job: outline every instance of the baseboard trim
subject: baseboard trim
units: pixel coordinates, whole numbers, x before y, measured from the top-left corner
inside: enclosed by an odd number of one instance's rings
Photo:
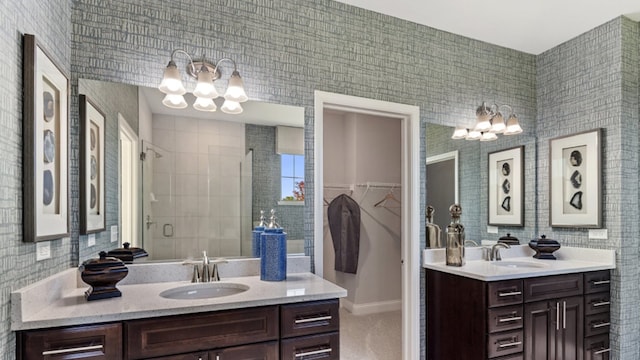
[[[340,305],[348,311],[354,315],[365,315],[385,312],[401,310],[402,308],[402,302],[400,299],[396,300],[377,302],[373,302],[360,304],[356,304],[344,298],[340,299]]]

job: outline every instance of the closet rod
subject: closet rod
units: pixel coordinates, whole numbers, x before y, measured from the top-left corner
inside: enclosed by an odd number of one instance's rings
[[[368,182],[366,183],[357,184],[355,185],[360,187],[377,188],[397,188],[401,187],[401,184],[397,183],[393,183],[373,182]]]
[[[345,189],[352,190],[354,189],[354,185],[352,184],[329,184],[322,186],[327,189]]]

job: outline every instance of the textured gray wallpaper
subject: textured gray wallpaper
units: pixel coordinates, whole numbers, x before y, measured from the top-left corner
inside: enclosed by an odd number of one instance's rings
[[[10,308],[9,295],[11,290],[19,288],[72,266],[70,238],[50,242],[52,259],[36,262],[35,243],[22,243],[22,62],[22,34],[27,33],[34,34],[42,47],[46,49],[57,63],[69,74],[71,66],[71,40],[69,36],[71,29],[71,0],[40,1],[36,0],[2,0],[0,4],[0,44],[3,52],[3,59],[0,63],[0,131],[0,222],[0,315],[2,321],[0,327],[0,359],[10,360],[15,358],[15,335],[9,330]],[[77,173],[72,168],[77,166],[77,142],[72,139],[78,131],[73,126],[70,130],[70,194],[77,195]],[[76,207],[78,202],[70,201],[71,214]]]
[[[535,132],[536,102],[534,56],[484,43],[328,0],[314,1],[229,0],[223,1],[188,0],[179,2],[79,0],[74,10],[73,72],[76,77],[118,81],[134,85],[157,86],[172,49],[183,48],[194,54],[205,54],[211,58],[230,57],[236,60],[248,94],[251,99],[305,107],[305,142],[307,198],[304,213],[306,252],[313,254],[313,131],[313,90],[319,90],[420,106],[423,137],[425,122],[454,126],[459,121],[472,121],[477,106],[483,101],[511,104],[519,113],[525,132]],[[420,197],[424,207],[424,191]],[[423,156],[421,170],[425,168]],[[421,153],[426,151],[423,143]]]
[[[617,255],[617,268],[613,273],[611,327],[612,359],[637,359],[639,351],[640,317],[637,301],[640,296],[638,257],[640,241],[638,237],[639,229],[637,218],[639,214],[638,190],[639,138],[638,125],[638,73],[640,66],[638,24],[625,18],[618,18],[542,54],[537,57],[538,151],[537,165],[538,177],[538,190],[537,195],[539,232],[559,241],[562,245],[614,249]],[[602,127],[602,167],[603,227],[608,229],[609,240],[590,240],[586,229],[573,229],[553,228],[549,227],[549,183],[548,179],[549,159],[549,140],[556,137],[594,129]]]
[[[0,259],[3,325],[0,329],[0,351],[4,359],[13,359],[15,338],[8,328],[10,291],[78,263],[77,215],[72,223],[72,238],[52,242],[54,260],[40,262],[33,268],[35,245],[21,243],[21,33],[35,33],[72,77],[73,95],[77,95],[78,78],[115,81],[132,85],[157,86],[172,49],[179,48],[215,59],[225,56],[234,58],[244,79],[248,95],[252,99],[305,107],[305,148],[308,164],[313,164],[313,90],[320,90],[420,106],[423,137],[426,122],[454,126],[460,121],[472,121],[475,108],[483,101],[511,104],[516,109],[526,132],[538,131],[539,139],[534,146],[527,145],[526,159],[536,159],[537,189],[527,195],[527,222],[534,221],[542,232],[564,244],[617,249],[619,267],[614,273],[613,358],[634,360],[639,352],[640,332],[637,305],[633,303],[639,296],[638,251],[638,176],[639,47],[638,24],[621,17],[536,57],[327,0],[251,0],[185,0],[177,2],[161,2],[150,0],[10,0],[1,2],[0,44],[6,53],[0,68],[4,81],[0,87],[0,148],[5,155],[0,158],[0,216]],[[548,228],[547,139],[595,127],[604,127],[604,224],[609,230],[609,240],[588,241],[586,230],[561,230]],[[78,119],[71,117],[70,187],[72,213],[78,209]],[[312,253],[313,213],[313,167],[306,166],[307,197],[303,219],[308,253]],[[503,143],[486,149],[491,152]],[[424,351],[424,330],[421,347]]]

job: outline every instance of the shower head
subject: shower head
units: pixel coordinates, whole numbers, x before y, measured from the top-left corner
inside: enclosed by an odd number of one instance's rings
[[[142,160],[146,160],[147,153],[149,152],[153,152],[154,156],[154,158],[159,159],[163,157],[163,155],[154,149],[150,147],[146,147],[145,151],[140,153],[140,159]]]
[[[152,151],[154,153],[154,157],[158,159],[163,157],[162,154],[158,152],[154,149],[147,147],[146,151]]]

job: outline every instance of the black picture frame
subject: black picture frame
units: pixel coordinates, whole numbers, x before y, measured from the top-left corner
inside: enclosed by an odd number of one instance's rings
[[[23,39],[23,85],[24,89],[23,104],[23,175],[24,179],[23,194],[23,242],[34,242],[62,238],[69,236],[69,196],[68,165],[69,143],[68,139],[69,129],[69,99],[70,87],[69,76],[52,58],[32,34],[24,34]]]
[[[79,99],[80,133],[80,234],[87,234],[100,232],[106,230],[105,221],[105,131],[106,117],[96,104],[85,95],[80,94]]]

